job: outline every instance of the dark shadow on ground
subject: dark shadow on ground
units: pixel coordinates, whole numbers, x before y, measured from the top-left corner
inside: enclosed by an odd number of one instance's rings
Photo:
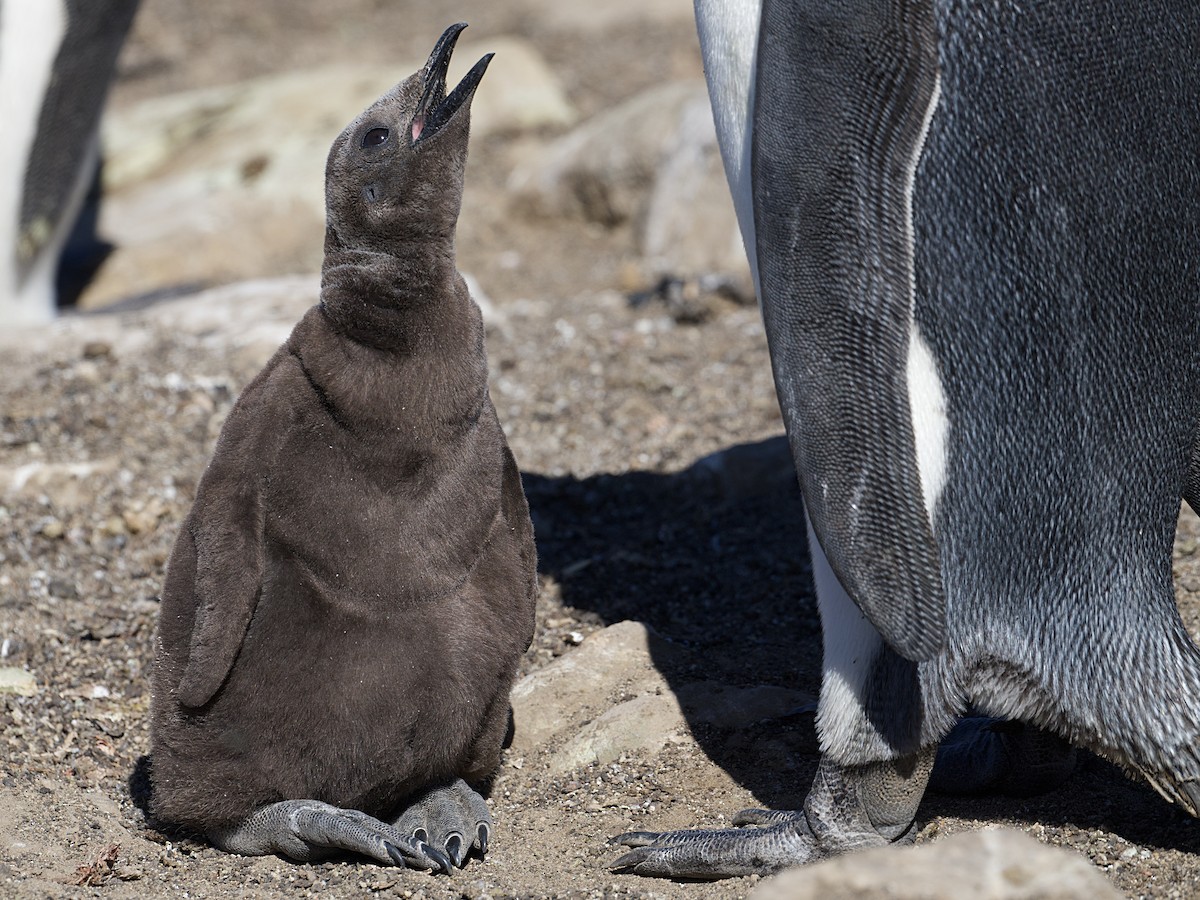
[[[585,478],[523,475],[536,531],[541,572],[560,582],[564,603],[578,611],[593,613],[607,624],[629,619],[644,622],[664,637],[693,651],[681,665],[675,658],[656,657],[656,664],[673,688],[708,679],[739,686],[774,684],[816,696],[820,676],[820,629],[811,583],[800,495],[784,437],[736,447],[675,474],[634,472]],[[709,757],[762,799],[782,804],[800,802],[811,778],[806,761],[817,759],[810,714],[756,726],[736,735],[693,721],[689,725]],[[779,766],[800,767],[793,778],[780,779]],[[764,765],[764,751],[774,764]]]
[[[754,444],[734,446],[673,475],[635,471],[587,478],[523,475],[537,534],[540,572],[559,581],[564,604],[609,624],[628,619],[642,621],[665,637],[694,651],[685,664],[664,656],[655,662],[673,689],[709,679],[739,686],[778,685],[816,696],[820,685],[821,641],[800,497],[785,440],[781,437]],[[1195,821],[1108,763],[1086,754],[1076,774],[1056,791],[1030,798],[927,794],[918,821],[942,815],[991,822],[1027,822],[1111,831],[1138,845],[1200,853],[1200,830]],[[688,724],[704,752],[767,807],[788,809],[801,806],[819,758],[812,714],[797,714],[733,732],[693,721]]]

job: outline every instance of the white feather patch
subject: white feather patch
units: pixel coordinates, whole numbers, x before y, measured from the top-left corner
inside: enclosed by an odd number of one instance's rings
[[[947,467],[947,439],[949,427],[944,394],[934,358],[914,322],[912,326],[907,364],[907,381],[918,470],[922,488],[924,504],[932,526],[934,522],[934,509],[944,487]]]
[[[67,26],[64,0],[4,0],[0,5],[0,128],[4,129],[0,143],[0,317],[8,322],[46,321],[54,315],[52,282],[41,273],[35,273],[50,289],[37,291],[37,297],[18,297],[16,249],[27,159],[36,134],[43,98]]]
[[[860,748],[865,729],[875,731],[866,715],[864,699],[866,680],[876,657],[883,647],[882,637],[842,587],[831,567],[809,522],[807,530],[814,578],[823,632],[823,678],[817,718],[817,728],[822,750],[838,759],[851,759]]]
[[[910,408],[919,474],[922,486],[924,504],[932,527],[934,523],[934,509],[945,483],[946,469],[946,443],[948,427],[945,399],[935,361],[913,318],[911,322],[910,341],[906,370]],[[919,137],[906,170],[905,198],[906,208],[906,236],[909,258],[910,315],[915,314],[915,247],[912,210],[916,171],[934,113],[940,98],[940,73],[936,73],[933,90],[924,114]]]

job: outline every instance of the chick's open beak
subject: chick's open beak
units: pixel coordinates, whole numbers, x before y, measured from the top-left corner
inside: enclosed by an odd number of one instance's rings
[[[447,97],[446,90],[446,77],[454,47],[462,31],[467,27],[466,23],[458,23],[446,29],[437,42],[424,69],[424,88],[412,121],[411,130],[411,140],[414,145],[422,139],[427,139],[443,126],[474,93],[493,55],[489,53],[479,60]]]

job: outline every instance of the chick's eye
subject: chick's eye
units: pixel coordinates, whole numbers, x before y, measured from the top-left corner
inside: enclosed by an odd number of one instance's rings
[[[362,140],[362,144],[363,148],[380,145],[386,142],[390,134],[389,128],[378,127],[367,131]]]

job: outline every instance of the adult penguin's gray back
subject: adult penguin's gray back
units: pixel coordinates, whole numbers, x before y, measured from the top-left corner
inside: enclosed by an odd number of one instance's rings
[[[139,0],[0,0],[0,183],[0,323],[48,321],[55,314],[56,294],[55,280],[61,255],[95,177],[99,156],[98,123],[118,55]]]
[[[326,173],[328,217],[320,305],[311,309],[231,410],[169,562],[159,621],[152,708],[151,813],[157,822],[192,827],[226,850],[246,854],[280,853],[304,861],[346,849],[388,864],[448,869],[487,849],[492,822],[480,790],[496,767],[510,721],[508,697],[518,662],[532,636],[537,573],[532,528],[517,469],[489,397],[482,317],[455,265],[455,232],[462,196],[470,101],[491,57],[482,58],[448,95],[445,76],[461,23],[444,32],[426,66],[376,102],[344,130],[331,147]]]
[[[1197,427],[1200,422],[1200,70],[1200,7],[1184,1],[963,4],[930,0],[825,3],[767,0],[762,4],[697,3],[761,15],[751,122],[752,243],[776,382],[807,505],[825,640],[824,680],[818,719],[823,759],[803,810],[790,813],[747,812],[739,821],[761,829],[626,835],[634,849],[616,864],[647,874],[713,876],[765,870],[901,838],[910,830],[937,744],[968,705],[1042,727],[1137,771],[1192,815],[1200,814],[1200,656],[1179,619],[1171,584],[1171,547],[1181,497],[1197,502]]]

